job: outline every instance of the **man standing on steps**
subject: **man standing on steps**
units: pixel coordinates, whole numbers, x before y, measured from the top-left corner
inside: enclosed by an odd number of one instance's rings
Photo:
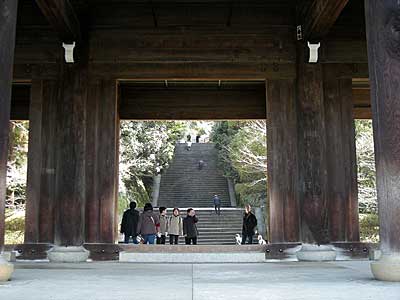
[[[255,233],[255,228],[257,225],[257,220],[255,216],[251,211],[251,207],[249,204],[245,205],[245,212],[243,217],[242,236],[242,241],[241,243],[242,245],[246,243],[246,239],[248,240],[248,244],[252,244],[253,242],[253,237]]]
[[[197,244],[197,238],[198,234],[197,225],[198,219],[195,215],[195,212],[192,207],[187,210],[187,215],[183,222],[183,232],[185,239],[185,244],[188,245],[192,244],[195,245]]]
[[[136,207],[136,203],[131,201],[130,205],[130,209],[126,210],[123,215],[120,232],[124,234],[124,241],[127,245],[129,242],[130,237],[132,237],[134,245],[135,244],[137,244],[137,228],[139,217],[139,212],[135,209]]]
[[[213,198],[213,201],[215,209],[215,213],[218,215],[220,215],[221,207],[221,201],[217,194],[215,194]]]

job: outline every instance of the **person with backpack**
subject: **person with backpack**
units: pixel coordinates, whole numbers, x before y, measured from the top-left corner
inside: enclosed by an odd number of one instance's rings
[[[198,234],[197,225],[198,219],[195,214],[195,212],[192,207],[187,210],[187,215],[183,222],[183,233],[185,237],[185,244],[188,245],[192,244],[195,245],[197,244],[197,238]]]
[[[146,203],[143,212],[140,214],[137,229],[137,233],[141,235],[145,244],[154,244],[157,236],[160,232],[160,222],[158,214],[153,212],[153,208],[151,203]]]
[[[242,245],[246,243],[246,239],[248,240],[248,244],[252,244],[253,242],[253,237],[255,233],[255,228],[257,225],[257,220],[255,216],[251,211],[251,207],[249,204],[245,205],[245,212],[243,217],[242,236],[242,241],[241,243]]]
[[[160,234],[159,238],[157,235],[157,244],[165,244],[166,240],[166,236],[168,235],[168,225],[167,208],[165,207],[161,207],[159,208],[160,216],[159,214],[160,226]]]
[[[137,228],[139,217],[139,212],[134,208],[136,208],[136,204],[135,202],[131,202],[129,206],[130,206],[130,208],[124,212],[121,224],[121,227],[120,232],[125,235],[124,236],[124,243],[128,244],[131,237],[132,237],[134,245],[135,244],[137,244]]]
[[[183,235],[183,220],[181,216],[180,217],[180,212],[178,208],[174,208],[172,216],[169,218],[168,223],[168,229],[169,241],[171,245],[175,244],[176,246],[179,242],[179,236]]]

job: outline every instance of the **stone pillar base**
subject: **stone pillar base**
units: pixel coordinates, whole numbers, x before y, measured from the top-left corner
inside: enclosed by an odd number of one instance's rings
[[[90,252],[86,250],[83,246],[71,246],[69,247],[55,246],[47,252],[48,258],[50,262],[61,263],[75,263],[86,262],[89,257]]]
[[[336,251],[335,251],[333,246],[331,245],[323,245],[317,246],[319,245],[304,244],[298,252],[296,252],[297,259],[300,261],[318,262],[325,261],[335,261],[336,259]]]
[[[5,260],[1,255],[0,258],[0,282],[9,281],[14,270],[14,266],[10,263]]]
[[[396,254],[390,255],[385,254],[377,261],[371,263],[371,270],[375,278],[375,279],[383,281],[400,282],[400,254]]]

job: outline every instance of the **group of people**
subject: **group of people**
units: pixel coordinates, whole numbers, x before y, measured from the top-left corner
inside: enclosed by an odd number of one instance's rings
[[[166,244],[168,237],[171,245],[179,243],[179,237],[184,236],[186,245],[196,245],[199,232],[197,228],[198,219],[195,210],[192,208],[187,209],[186,217],[181,218],[179,208],[174,208],[171,216],[167,216],[167,207],[160,207],[158,213],[155,212],[151,203],[146,203],[141,214],[136,208],[136,203],[131,201],[129,209],[124,212],[122,220],[120,233],[124,234],[124,241],[127,245],[132,237],[132,243],[137,244],[141,243],[146,244]],[[252,244],[257,224],[257,220],[255,216],[251,211],[250,205],[246,205],[243,217],[242,236],[242,244],[248,243]]]
[[[186,138],[186,150],[189,151],[191,150],[192,141],[192,137],[189,133]],[[198,134],[196,136],[196,143],[200,143],[200,140],[201,136],[202,135]]]
[[[124,212],[122,220],[120,233],[124,234],[124,242],[129,244],[131,237],[134,244],[142,243],[145,244],[165,244],[168,237],[171,245],[179,243],[179,236],[185,236],[185,244],[197,244],[198,231],[197,226],[198,219],[193,208],[187,209],[187,214],[185,218],[181,218],[179,208],[174,208],[171,216],[167,216],[167,207],[160,207],[158,213],[155,212],[151,203],[146,203],[142,213],[136,210],[136,202],[130,202],[130,208]]]

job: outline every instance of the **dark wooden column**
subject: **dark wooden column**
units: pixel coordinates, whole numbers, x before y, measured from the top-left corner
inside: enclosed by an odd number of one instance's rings
[[[31,92],[31,100],[29,116],[30,124],[28,162],[27,191],[26,218],[25,225],[25,243],[52,243],[54,240],[54,220],[55,190],[55,182],[56,168],[55,164],[56,146],[56,105],[58,101],[58,81],[54,80],[36,79],[32,81]]]
[[[61,77],[59,98],[57,104],[57,127],[56,138],[57,142],[56,167],[56,174],[55,197],[56,201],[55,212],[55,244],[65,246],[78,246],[84,244],[84,220],[85,198],[85,124],[86,114],[85,110],[87,94],[87,69],[83,62],[73,64],[63,64],[62,68]]]
[[[324,96],[326,127],[327,159],[328,182],[327,191],[327,198],[329,210],[329,228],[331,241],[359,241],[358,202],[357,176],[354,121],[353,116],[352,87],[352,78],[339,78],[335,72],[335,68],[328,65],[324,67]]]
[[[13,73],[13,68],[15,41],[16,22],[18,1],[16,0],[4,0],[0,2],[0,76],[0,157],[0,252],[1,252],[4,244],[5,224],[5,208],[6,186],[6,180],[8,149],[9,129],[11,98],[11,92]]]
[[[39,222],[41,181],[42,145],[41,141],[42,129],[42,108],[43,80],[32,80],[31,91],[29,114],[29,138],[28,159],[27,182],[27,195],[25,221],[25,236],[24,234],[25,243],[37,243],[39,240]]]
[[[326,135],[324,105],[323,73],[321,64],[311,64],[305,63],[304,48],[299,46],[298,51],[297,93],[298,105],[298,122],[299,154],[299,182],[301,213],[302,241],[306,242],[322,244],[329,242],[328,225],[327,182],[327,170],[326,147],[325,137]]]
[[[88,113],[86,123],[87,128],[86,137],[87,137],[86,144],[86,242],[91,243],[114,243],[115,239],[115,226],[117,182],[118,157],[117,146],[119,138],[118,115],[116,92],[116,80],[98,80],[93,82],[89,86],[87,108]]]
[[[41,166],[40,203],[39,222],[39,242],[48,243],[54,243],[54,220],[56,200],[55,190],[56,180],[56,164],[57,142],[57,134],[56,130],[57,124],[57,106],[59,94],[59,84],[57,80],[46,80],[43,82],[42,109],[42,128],[41,141],[42,145]]]
[[[400,253],[400,143],[400,27],[400,21],[399,17],[400,3],[396,0],[371,0],[365,1],[366,11],[367,34],[371,90],[374,133],[377,177],[377,183],[380,224],[380,244],[384,254]]]
[[[293,80],[278,80],[267,82],[267,111],[268,171],[268,188],[270,211],[270,238],[272,243],[291,242],[295,242],[299,241],[299,215],[298,192],[298,183],[297,176],[298,172],[297,147],[297,121],[295,91],[295,84]]]

